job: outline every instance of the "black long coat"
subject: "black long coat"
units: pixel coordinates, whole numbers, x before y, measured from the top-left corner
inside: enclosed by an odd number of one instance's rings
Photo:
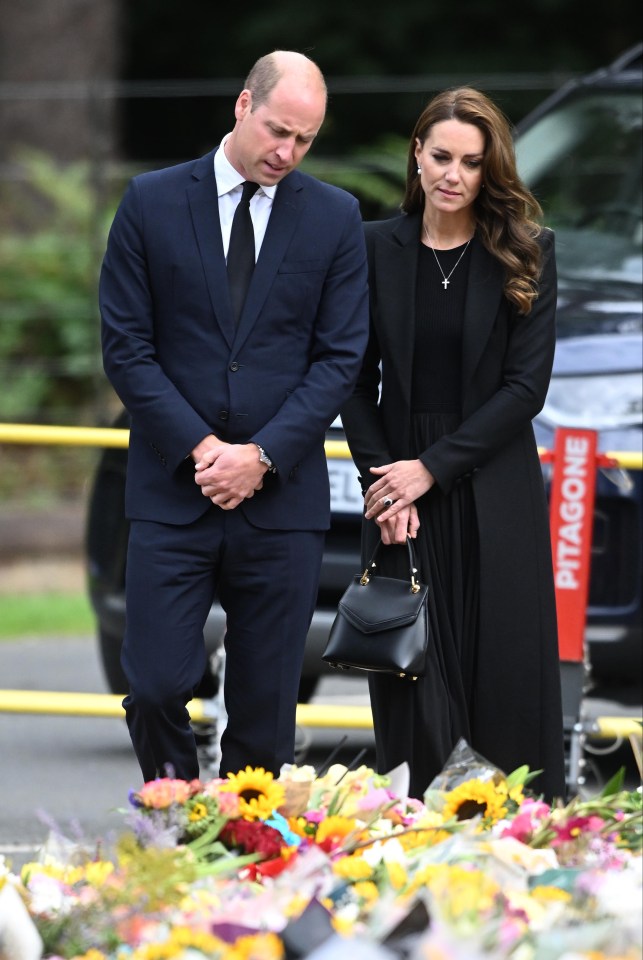
[[[496,757],[502,740],[502,755],[548,773],[537,785],[548,794],[563,794],[563,745],[555,604],[547,506],[538,454],[531,421],[543,406],[551,374],[555,343],[556,274],[553,233],[546,230],[542,236],[544,263],[538,298],[526,318],[503,296],[503,268],[476,237],[472,241],[463,330],[462,373],[462,424],[456,432],[439,440],[420,456],[445,494],[461,476],[471,475],[480,550],[478,675],[476,679],[476,707],[485,717],[486,744],[477,740],[477,749]],[[368,348],[354,393],[341,412],[347,439],[365,488],[374,480],[368,468],[410,457],[411,396],[416,287],[420,226],[419,213],[365,225],[369,263],[371,329]],[[378,535],[373,522],[367,522],[364,531],[365,562]]]

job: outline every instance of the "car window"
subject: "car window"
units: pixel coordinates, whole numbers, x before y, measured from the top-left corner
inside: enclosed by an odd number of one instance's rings
[[[642,249],[642,102],[639,90],[580,91],[573,99],[561,103],[517,137],[516,150],[521,177],[530,187],[543,207],[546,223],[556,230],[558,267],[563,278],[623,281],[641,285],[643,272]]]

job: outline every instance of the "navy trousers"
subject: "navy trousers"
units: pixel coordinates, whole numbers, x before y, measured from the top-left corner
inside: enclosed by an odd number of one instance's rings
[[[284,762],[293,762],[297,697],[306,637],[315,606],[324,540],[324,532],[265,530],[250,525],[240,508],[228,512],[214,507],[192,524],[179,526],[146,521],[131,522],[126,577],[126,628],[121,661],[131,689],[123,704],[132,741],[145,781],[166,775],[169,768],[176,777],[190,780],[199,776],[195,741],[186,707],[202,677],[205,667],[204,624],[216,593],[226,614],[224,697],[228,721],[222,740],[221,776],[236,772],[249,764],[277,773]]]

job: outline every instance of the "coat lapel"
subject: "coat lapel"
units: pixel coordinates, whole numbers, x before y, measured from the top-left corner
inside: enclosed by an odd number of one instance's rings
[[[400,217],[390,235],[376,233],[373,272],[377,288],[377,311],[382,320],[380,334],[386,341],[387,349],[406,405],[410,406],[412,371],[415,334],[415,309],[420,219],[419,214]]]
[[[196,162],[192,175],[193,181],[188,187],[187,191],[192,220],[203,266],[213,312],[228,344],[232,345],[235,333],[220,226],[216,180],[214,174],[213,151]]]
[[[500,263],[487,251],[478,238],[474,237],[471,247],[471,256],[465,306],[463,334],[462,370],[463,394],[471,383],[485,346],[493,329],[503,292],[503,269]]]
[[[416,291],[420,225],[420,214],[411,214],[398,219],[390,234],[374,233],[373,275],[377,288],[377,310],[381,320],[378,327],[380,334],[386,341],[387,349],[407,410],[410,406],[415,332]],[[464,316],[462,358],[463,402],[495,322],[502,297],[503,285],[503,270],[501,264],[490,255],[478,239],[473,238]]]

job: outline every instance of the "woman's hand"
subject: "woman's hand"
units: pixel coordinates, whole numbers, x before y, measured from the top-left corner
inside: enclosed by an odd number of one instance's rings
[[[381,537],[382,541],[385,545],[396,544],[402,544],[406,542],[407,537],[416,538],[420,524],[416,506],[412,503],[410,506],[404,507],[399,510],[396,515],[387,520],[382,520],[378,519],[381,529]]]
[[[406,524],[401,516],[399,524],[393,522],[402,511],[406,511],[415,501],[432,487],[435,481],[433,476],[419,459],[398,461],[378,467],[371,468],[371,473],[379,477],[368,489],[365,496],[366,519],[376,519],[378,523],[387,525],[381,529],[383,542],[404,542],[406,532],[402,535],[401,528],[408,530],[412,516],[409,512],[406,516]],[[415,532],[417,532],[417,512],[414,507],[415,521]],[[389,540],[384,540],[384,528],[386,530]]]

